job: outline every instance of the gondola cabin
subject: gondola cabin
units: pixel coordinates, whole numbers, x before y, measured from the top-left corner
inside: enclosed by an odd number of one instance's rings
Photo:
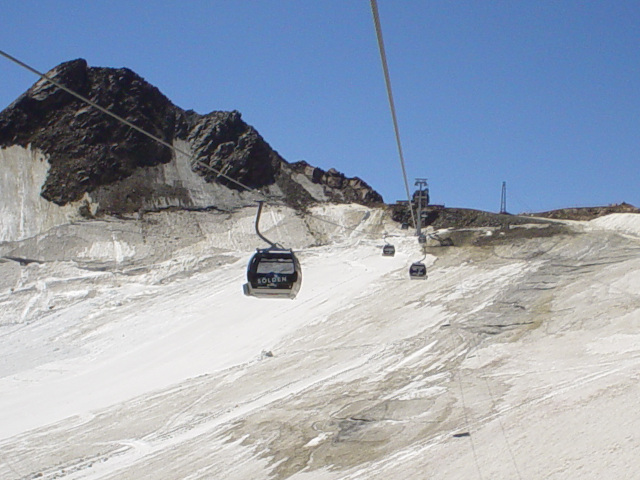
[[[409,228],[409,224],[405,222],[401,224],[401,229],[404,230],[408,230]]]
[[[424,263],[420,262],[415,262],[410,266],[409,273],[411,279],[427,279],[427,269]]]
[[[390,244],[387,244],[383,246],[382,255],[385,256],[394,256],[395,254],[395,248],[394,246]]]
[[[426,244],[427,240],[426,236],[424,234],[420,234],[418,238],[418,242],[421,244]]]
[[[247,283],[243,286],[245,295],[257,297],[272,298],[295,298],[301,286],[301,270],[300,265],[292,250],[272,247],[265,249],[258,249],[249,262],[247,269]]]

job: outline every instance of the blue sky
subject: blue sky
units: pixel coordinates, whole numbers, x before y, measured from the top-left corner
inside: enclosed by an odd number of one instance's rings
[[[428,178],[433,203],[498,211],[502,181],[507,181],[508,210],[514,213],[625,202],[640,205],[640,1],[422,1],[378,0],[378,4],[410,186],[416,177]],[[201,112],[237,109],[287,161],[305,160],[326,170],[333,167],[349,176],[359,176],[380,192],[388,203],[406,197],[388,105],[369,0],[311,0],[79,1],[1,1],[0,48],[42,71],[74,58],[85,58],[91,66],[128,67],[159,88],[176,106]],[[0,110],[7,106],[36,81],[34,75],[0,57]]]

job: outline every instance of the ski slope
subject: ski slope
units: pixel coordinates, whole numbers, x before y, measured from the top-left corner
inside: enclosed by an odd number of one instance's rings
[[[3,254],[42,262],[0,262],[0,479],[284,479],[311,480],[436,478],[441,479],[634,479],[640,460],[640,332],[640,215],[614,215],[586,223],[570,222],[568,234],[499,241],[499,231],[475,232],[497,240],[484,246],[429,247],[423,255],[415,238],[388,220],[383,211],[356,206],[322,206],[305,219],[282,207],[262,217],[262,229],[270,239],[295,247],[304,270],[302,288],[296,300],[254,299],[241,294],[247,261],[259,242],[253,233],[253,210],[225,213],[164,213],[137,220],[112,220],[59,227],[39,238],[1,247]],[[408,266],[423,257],[428,269],[428,280],[409,280]],[[381,257],[384,234],[397,249],[394,257]]]

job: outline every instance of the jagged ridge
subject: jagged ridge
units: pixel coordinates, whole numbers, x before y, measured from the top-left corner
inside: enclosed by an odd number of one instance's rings
[[[170,144],[178,140],[186,141],[193,153],[192,169],[208,183],[215,182],[234,190],[243,188],[216,173],[217,171],[253,189],[272,187],[270,193],[281,196],[287,204],[300,208],[319,201],[354,202],[368,205],[382,202],[382,197],[358,177],[350,179],[332,169],[327,172],[302,162],[290,164],[271,148],[255,129],[243,121],[238,111],[216,111],[203,115],[177,107],[155,87],[129,69],[89,67],[84,59],[78,59],[61,64],[48,72],[48,76]],[[140,181],[117,183],[128,178],[139,169],[168,163],[174,158],[171,150],[92,107],[44,80],[40,80],[0,114],[0,147],[32,145],[47,154],[50,168],[41,192],[43,198],[60,205],[80,200],[86,193],[97,192],[107,186],[132,190],[119,192],[122,197],[139,198],[128,202],[112,202],[107,213],[122,213],[139,208],[144,199],[158,190],[144,187]],[[309,184],[316,184],[321,189],[310,189]]]

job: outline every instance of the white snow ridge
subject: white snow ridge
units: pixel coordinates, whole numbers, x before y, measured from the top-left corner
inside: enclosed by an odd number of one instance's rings
[[[393,479],[637,479],[640,462],[640,215],[613,215],[587,223],[570,222],[565,233],[545,235],[531,228],[510,239],[496,232],[477,244],[470,242],[446,248],[428,245],[424,254],[414,235],[390,221],[385,211],[357,206],[323,205],[304,217],[286,208],[267,207],[260,226],[267,237],[295,250],[303,268],[303,285],[296,300],[255,299],[242,294],[246,265],[255,248],[264,246],[253,232],[254,208],[225,212],[163,212],[134,220],[108,219],[69,224],[58,218],[46,233],[26,238],[31,227],[25,219],[17,242],[0,244],[0,404],[0,479],[21,479],[190,479],[388,480]],[[428,280],[410,281],[408,265],[424,258]],[[383,235],[396,247],[395,257],[382,257]]]

